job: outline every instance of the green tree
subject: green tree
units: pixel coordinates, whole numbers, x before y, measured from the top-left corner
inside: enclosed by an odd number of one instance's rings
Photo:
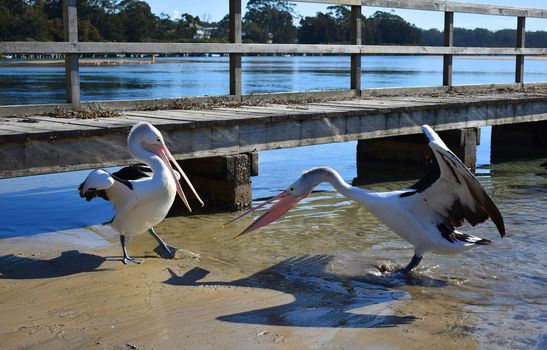
[[[546,48],[547,46],[547,31],[536,31],[532,32],[527,32],[526,35],[526,46],[532,48]]]
[[[294,5],[285,0],[249,0],[247,4],[247,12],[243,19],[243,30],[245,33],[245,39],[254,42],[267,42],[271,40],[274,43],[291,43],[295,41],[297,34],[297,30],[293,23]]]
[[[421,44],[421,33],[420,29],[406,21],[398,15],[380,11],[376,11],[365,23],[365,27],[372,26],[374,29],[372,38],[367,38],[367,42],[373,44],[393,44],[397,45],[414,44]]]
[[[298,31],[298,43],[309,44],[332,43],[339,42],[341,37],[339,28],[334,18],[328,14],[325,14],[320,12],[314,17],[306,17],[300,20],[300,27]]]
[[[124,35],[128,42],[136,42],[149,41],[152,37],[155,31],[156,25],[156,18],[151,11],[150,7],[146,2],[137,0],[124,0],[119,4],[120,8],[119,15],[121,19],[123,26]]]
[[[212,36],[213,38],[222,40],[223,41],[228,41],[229,37],[229,15],[227,15],[221,19],[217,24],[216,29],[213,31]]]
[[[441,46],[444,44],[443,33],[437,29],[432,29],[426,30],[422,30],[422,45],[431,46]]]
[[[306,17],[301,20],[299,32],[298,34],[299,42],[306,43],[349,43],[351,39],[351,12],[348,6],[327,6],[328,13],[318,12],[315,17]],[[364,20],[363,15],[361,20]]]
[[[196,33],[195,25],[199,23],[199,18],[193,16],[189,14],[185,13],[180,18],[176,25],[175,33],[177,38],[182,39],[187,41],[193,38]]]

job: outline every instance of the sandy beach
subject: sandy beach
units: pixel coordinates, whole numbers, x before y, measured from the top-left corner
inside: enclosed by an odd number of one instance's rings
[[[267,263],[255,258],[258,252],[245,251],[245,243],[235,259],[225,259],[228,250],[237,249],[239,243],[228,236],[190,240],[190,235],[177,235],[173,230],[187,219],[171,217],[157,228],[167,240],[201,253],[198,259],[181,250],[175,260],[162,259],[155,251],[155,242],[147,235],[139,236],[130,243],[130,254],[145,260],[142,265],[125,266],[120,261],[120,249],[115,233],[99,227],[94,231],[81,229],[2,240],[0,264],[0,343],[3,349],[397,349],[419,349],[428,348],[461,349],[476,348],[478,343],[458,330],[458,325],[463,327],[466,317],[445,307],[442,301],[427,292],[414,298],[411,312],[407,307],[410,297],[404,287],[392,288],[398,281],[387,279],[377,283],[336,273],[336,258],[326,255],[303,255],[272,258],[278,263]],[[203,219],[197,217],[187,226],[198,225]],[[418,277],[416,284],[428,283]]]

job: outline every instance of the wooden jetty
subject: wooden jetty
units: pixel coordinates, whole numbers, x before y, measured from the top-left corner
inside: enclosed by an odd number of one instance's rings
[[[241,0],[229,0],[230,43],[128,43],[78,42],[77,0],[63,0],[65,42],[0,42],[0,54],[40,54],[65,55],[66,103],[49,105],[0,106],[0,178],[125,164],[131,160],[126,148],[126,134],[138,121],[150,121],[163,132],[170,148],[185,164],[203,192],[226,194],[224,198],[205,197],[206,201],[228,209],[237,209],[250,203],[250,176],[257,173],[257,152],[263,150],[354,140],[359,140],[357,163],[380,157],[406,161],[408,145],[417,142],[400,136],[419,133],[421,124],[430,124],[440,131],[447,130],[448,143],[470,167],[474,167],[474,153],[478,138],[478,127],[493,125],[493,152],[516,155],[527,154],[547,149],[544,136],[547,132],[547,83],[524,83],[525,56],[547,55],[547,48],[529,48],[525,46],[525,18],[547,19],[547,10],[475,4],[435,0],[293,0],[298,1],[351,6],[352,38],[350,44],[242,44]],[[80,101],[79,63],[81,55],[100,54],[124,54],[165,55],[214,53],[229,54],[230,96],[130,101]],[[350,55],[350,86],[346,90],[252,95],[242,95],[242,56],[255,54]],[[409,9],[444,12],[444,46],[429,46],[362,45],[362,8],[366,6]],[[395,89],[361,89],[362,55],[395,55],[441,55],[443,59],[442,86]],[[512,48],[458,47],[453,46],[454,12],[516,17],[516,43]],[[509,55],[515,57],[515,83],[471,86],[455,86],[452,81],[454,55]],[[94,119],[66,118],[67,111],[79,114],[118,111],[120,116]],[[404,143],[393,143],[394,135]]]
[[[126,148],[127,133],[137,122],[148,121],[158,127],[166,137],[169,147],[179,159],[198,158],[245,153],[288,147],[292,147],[420,133],[420,125],[429,124],[440,130],[474,128],[483,126],[533,122],[547,120],[547,89],[537,88],[526,92],[510,91],[464,93],[446,93],[433,95],[380,96],[367,98],[333,99],[307,103],[285,103],[249,102],[236,107],[218,107],[188,110],[182,109],[172,109],[148,111],[126,111],[117,117],[88,119],[70,118],[59,118],[38,115],[6,117],[1,118],[0,140],[0,177],[18,176],[125,164],[132,159]]]

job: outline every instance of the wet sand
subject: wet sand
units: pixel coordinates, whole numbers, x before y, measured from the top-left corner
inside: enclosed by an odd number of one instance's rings
[[[120,248],[114,233],[100,229],[100,234],[84,229],[18,238],[3,239],[0,246],[0,343],[3,349],[321,349],[421,349],[425,348],[470,349],[479,347],[475,339],[465,334],[466,316],[447,306],[442,296],[435,296],[434,290],[445,283],[418,275],[407,280],[368,276],[360,266],[357,273],[331,255],[318,255],[293,254],[293,248],[287,249],[286,256],[265,257],[260,250],[249,249],[249,241],[234,240],[215,226],[201,236],[177,233],[181,228],[198,227],[206,218],[170,218],[158,226],[158,231],[168,242],[200,252],[199,259],[181,251],[174,260],[162,259],[155,251],[154,239],[146,235],[138,236],[130,242],[130,255],[146,259],[142,265],[125,266],[120,261]],[[417,284],[421,292],[411,291]]]

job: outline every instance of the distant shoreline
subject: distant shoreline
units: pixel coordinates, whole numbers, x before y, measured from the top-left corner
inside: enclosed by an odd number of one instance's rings
[[[84,58],[79,60],[80,65],[85,66],[99,66],[103,65],[107,66],[122,65],[149,64],[162,63],[183,62],[181,61],[173,60],[169,61],[163,60],[152,60],[152,58],[145,59],[143,58],[134,59],[122,58],[94,58],[88,59]],[[60,66],[64,65],[64,60],[62,59],[0,59],[0,66]]]
[[[106,66],[129,65],[155,64],[176,63],[185,63],[206,58],[210,58],[197,56],[190,60],[177,59],[177,57],[173,57],[173,59],[167,60],[160,58],[153,59],[152,57],[144,58],[84,58],[79,60],[80,66]],[[64,65],[64,59],[0,59],[0,66],[60,66]],[[485,59],[490,60],[514,60],[515,56],[467,56],[455,55],[454,57],[458,59],[477,60]],[[545,56],[529,56],[525,58],[528,60],[547,60],[547,55]],[[441,57],[441,55],[433,55],[431,56]],[[212,58],[220,58],[216,56]]]

